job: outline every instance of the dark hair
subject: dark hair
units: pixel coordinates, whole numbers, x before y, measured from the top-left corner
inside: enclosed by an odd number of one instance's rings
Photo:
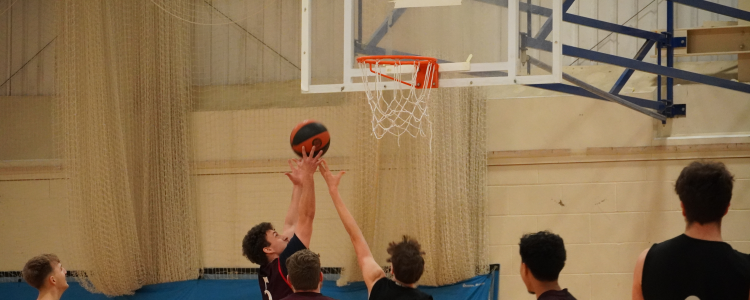
[[[53,272],[54,268],[53,263],[59,263],[60,261],[58,257],[54,254],[42,254],[31,259],[26,263],[21,274],[26,282],[33,287],[39,290],[43,287],[48,276]]]
[[[296,290],[314,290],[318,288],[320,280],[321,265],[319,255],[307,249],[303,249],[295,253],[286,260],[286,264],[290,282],[295,289]]]
[[[271,223],[263,222],[250,229],[243,239],[242,246],[243,255],[248,258],[252,262],[261,266],[268,264],[268,260],[263,248],[270,246],[270,244],[266,239],[266,231],[274,229]]]
[[[727,170],[724,164],[720,162],[700,161],[695,161],[683,169],[678,178],[675,185],[675,190],[684,206],[686,218],[688,223],[697,222],[702,224],[719,221],[722,219],[731,199],[734,179],[732,174]]]
[[[554,281],[558,279],[559,275],[565,264],[566,258],[566,251],[564,245],[563,239],[559,236],[548,231],[541,231],[536,233],[526,234],[522,237],[519,244],[520,248],[519,250],[522,262],[526,265],[536,279],[540,281]]]
[[[387,253],[392,256],[386,260],[392,263],[393,267],[393,272],[396,279],[405,284],[411,284],[417,282],[424,272],[424,260],[422,256],[426,253],[421,250],[421,246],[416,240],[405,235],[399,243],[393,242],[389,243]]]

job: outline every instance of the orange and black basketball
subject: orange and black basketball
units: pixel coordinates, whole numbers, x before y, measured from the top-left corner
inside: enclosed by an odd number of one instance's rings
[[[324,155],[328,149],[330,144],[330,137],[329,133],[324,125],[313,120],[305,120],[300,123],[291,131],[290,142],[293,150],[298,156],[302,157],[302,147],[304,147],[308,155],[312,155],[308,152],[310,152],[314,145],[316,154],[322,149]]]

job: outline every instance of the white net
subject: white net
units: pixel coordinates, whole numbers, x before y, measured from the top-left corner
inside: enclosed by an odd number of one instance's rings
[[[437,75],[437,64],[432,60],[421,60],[417,57],[405,59],[397,58],[372,58],[362,57],[358,59],[358,64],[362,73],[362,77],[369,106],[372,113],[371,123],[373,133],[379,140],[388,133],[400,138],[404,133],[414,137],[427,137],[432,141],[432,125],[428,108],[428,103]],[[387,90],[388,83],[395,83],[396,90]],[[374,84],[370,84],[370,77],[373,77]]]

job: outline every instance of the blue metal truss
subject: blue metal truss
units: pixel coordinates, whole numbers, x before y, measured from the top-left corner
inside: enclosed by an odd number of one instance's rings
[[[560,84],[538,84],[529,86],[597,99],[616,102],[665,122],[666,118],[686,116],[686,106],[673,104],[673,77],[699,83],[750,93],[750,85],[677,69],[674,68],[674,47],[685,47],[685,38],[674,38],[674,2],[715,13],[740,19],[750,21],[750,12],[702,0],[667,0],[667,32],[657,33],[571,14],[566,12],[575,0],[566,0],[563,5],[563,21],[584,26],[645,39],[644,43],[633,59],[626,58],[571,46],[563,45],[563,55],[605,63],[626,68],[608,92],[601,91],[565,73],[563,78],[579,86]],[[519,1],[519,10],[530,15],[534,14],[548,17],[533,38],[529,32],[520,34],[520,45],[521,49],[532,48],[552,52],[552,43],[546,40],[552,29],[552,9],[534,5],[529,2]],[[657,102],[619,94],[635,70],[657,74]],[[376,46],[406,9],[396,9],[378,28],[367,43],[361,42],[361,34],[354,51],[368,55],[383,54],[387,51]],[[653,46],[657,46],[657,64],[646,63],[642,61]],[[474,0],[481,2],[507,7],[509,0]],[[666,97],[662,98],[662,77],[666,76]],[[666,66],[662,66],[662,48],[666,48]],[[532,57],[530,62],[544,64]],[[409,54],[402,52],[389,50],[394,54]],[[657,114],[641,108],[654,109]],[[482,73],[471,73],[475,76],[482,76]]]
[[[685,105],[674,105],[673,100],[673,78],[678,78],[699,83],[750,93],[750,85],[691,72],[674,69],[674,47],[685,47],[685,38],[673,38],[674,28],[674,2],[712,12],[744,20],[750,21],[750,12],[717,4],[703,0],[667,0],[667,31],[661,34],[575,15],[567,13],[567,8],[576,0],[568,0],[564,2],[563,21],[566,22],[641,38],[646,40],[634,58],[630,59],[571,46],[563,45],[563,55],[582,58],[595,61],[624,67],[626,68],[610,90],[606,98],[619,97],[624,100],[643,107],[654,109],[662,115],[669,118],[687,115]],[[635,70],[657,74],[657,101],[652,101],[631,97],[625,97],[619,94]],[[548,19],[533,38],[524,34],[520,34],[522,47],[533,48],[551,52],[552,45],[546,38],[551,30],[551,18]],[[597,95],[583,88],[575,87],[563,84],[532,85],[532,86],[545,89],[593,98],[602,99],[602,95]],[[656,65],[642,62],[649,51],[655,44],[659,50],[666,47],[666,66],[661,66],[662,55],[661,51],[657,51],[658,61]],[[666,76],[666,97],[662,99],[661,90],[662,76]],[[529,14],[539,10],[532,6],[525,9]],[[494,1],[476,0],[488,3],[497,3],[501,1]]]

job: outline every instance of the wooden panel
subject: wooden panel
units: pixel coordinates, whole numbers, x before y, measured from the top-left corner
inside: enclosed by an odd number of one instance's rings
[[[739,51],[750,51],[750,26],[739,26],[735,27],[708,28],[702,29],[691,29],[687,31],[687,49],[689,54],[700,53],[730,52]]]
[[[750,11],[750,0],[738,0],[737,6],[738,8],[746,11]],[[750,21],[740,20],[738,21],[738,25],[743,25],[750,26]]]
[[[698,15],[698,9],[688,6],[676,4],[674,6],[674,11],[675,19],[674,28],[689,28],[700,27],[697,23]],[[696,61],[698,59],[693,58],[675,58],[675,62]],[[664,15],[660,17],[666,18],[666,11],[664,11]],[[675,53],[680,53],[676,50],[680,49],[676,49]]]
[[[738,57],[738,81],[743,82],[750,82],[750,53],[745,53],[747,54],[739,54]]]

